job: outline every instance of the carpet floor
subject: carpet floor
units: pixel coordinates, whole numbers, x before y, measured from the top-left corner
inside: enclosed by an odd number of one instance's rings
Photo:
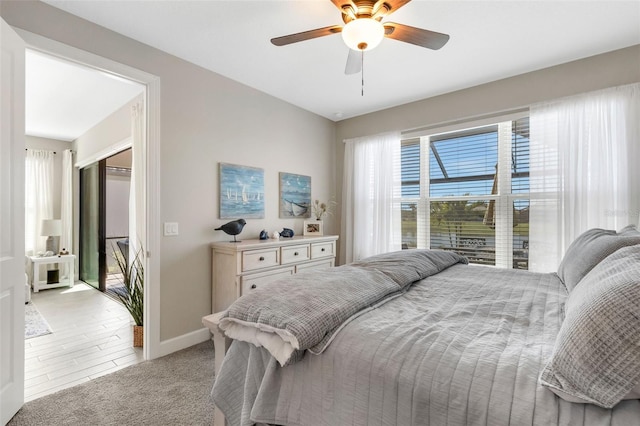
[[[211,425],[213,421],[213,405],[209,396],[214,380],[214,353],[213,344],[210,340],[161,358],[141,363],[91,381],[26,403],[8,424],[8,426],[74,425]]]

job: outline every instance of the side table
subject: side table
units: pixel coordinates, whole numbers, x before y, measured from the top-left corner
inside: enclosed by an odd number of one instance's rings
[[[48,289],[66,286],[73,287],[74,283],[74,277],[75,255],[71,254],[67,255],[61,255],[41,257],[37,256],[29,256],[32,272],[32,284],[34,293],[38,292],[42,289]],[[66,279],[60,278],[61,282],[48,284],[47,285],[46,280],[40,280],[39,275],[39,265],[46,265],[49,264],[69,264],[69,273]]]

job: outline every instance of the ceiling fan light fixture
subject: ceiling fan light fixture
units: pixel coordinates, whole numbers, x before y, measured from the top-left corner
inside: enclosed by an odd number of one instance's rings
[[[385,31],[383,25],[377,20],[370,18],[360,18],[351,21],[345,25],[342,31],[342,36],[345,43],[350,49],[358,51],[367,51],[377,47],[384,37]]]

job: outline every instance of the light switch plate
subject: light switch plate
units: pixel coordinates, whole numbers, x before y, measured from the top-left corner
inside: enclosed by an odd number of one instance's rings
[[[165,222],[164,225],[164,236],[177,236],[179,233],[178,223],[176,222]]]

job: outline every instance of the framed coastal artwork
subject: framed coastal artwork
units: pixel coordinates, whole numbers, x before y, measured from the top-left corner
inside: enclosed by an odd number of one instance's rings
[[[279,218],[289,218],[293,217],[304,218],[309,218],[311,215],[311,177],[302,175],[280,172],[279,175],[279,210]]]
[[[220,186],[219,191],[219,213],[220,219],[257,218],[264,218],[265,207],[264,192],[264,170],[259,168],[223,163],[219,163],[219,182]]]

